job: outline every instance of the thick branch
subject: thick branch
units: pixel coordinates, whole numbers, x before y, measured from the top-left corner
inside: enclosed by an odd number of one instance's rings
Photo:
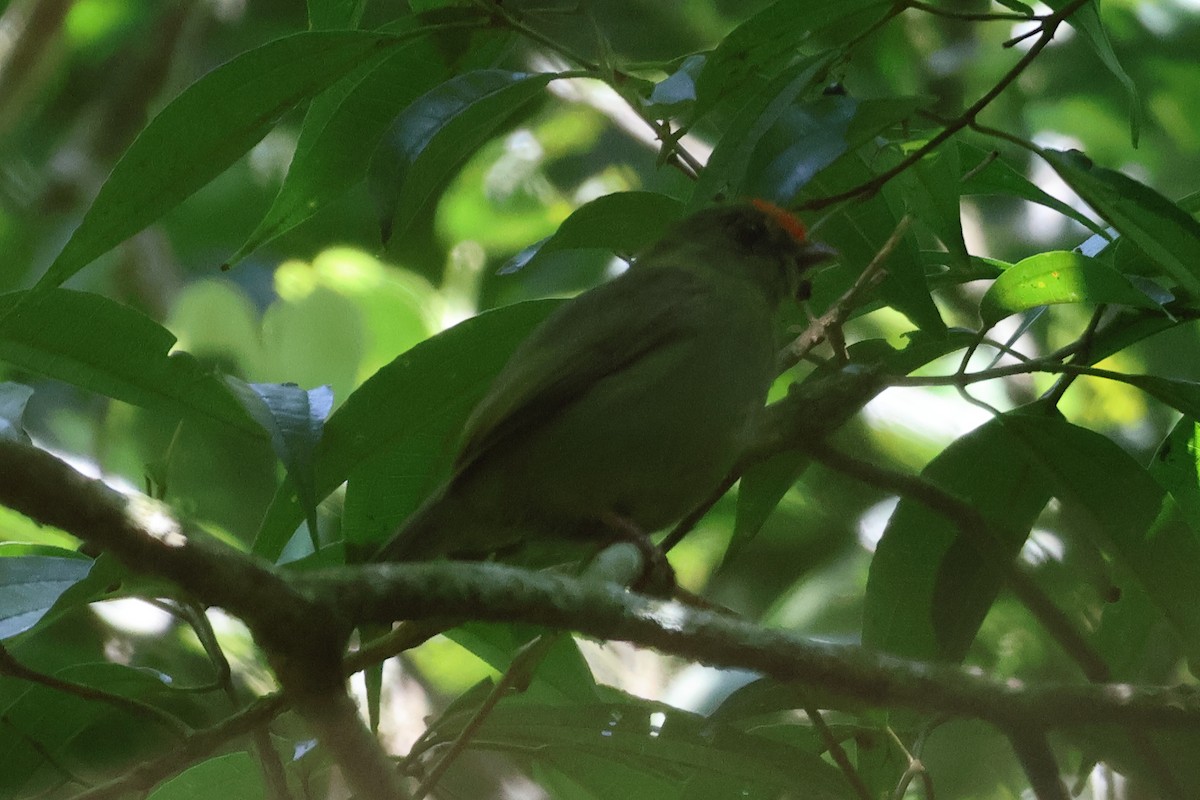
[[[786,632],[767,630],[746,621],[630,593],[614,586],[494,564],[428,563],[375,565],[308,572],[293,579],[307,590],[327,598],[346,615],[360,621],[437,618],[452,615],[481,620],[529,623],[567,629],[604,639],[627,641],[709,665],[755,670],[779,680],[800,682],[877,706],[910,709],[990,720],[1002,727],[1053,728],[1102,723],[1165,727],[1200,725],[1200,692],[1185,688],[1090,685],[1028,686],[1016,681],[999,682],[952,666],[913,662],[853,646],[815,642]]]

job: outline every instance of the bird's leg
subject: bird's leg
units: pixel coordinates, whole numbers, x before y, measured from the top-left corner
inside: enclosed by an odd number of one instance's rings
[[[676,585],[674,571],[663,552],[638,525],[624,515],[612,511],[601,514],[599,521],[613,536],[614,541],[628,542],[636,547],[643,558],[644,568],[641,575],[633,584],[632,589],[661,597],[670,597]]]

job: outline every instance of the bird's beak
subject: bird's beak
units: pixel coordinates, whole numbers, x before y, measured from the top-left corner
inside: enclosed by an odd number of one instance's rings
[[[822,242],[806,242],[798,259],[799,266],[804,269],[829,261],[836,259],[839,255],[838,251],[832,247]]]
[[[830,246],[821,242],[805,242],[796,260],[797,269],[793,275],[796,282],[792,294],[796,301],[803,302],[810,298],[812,290],[811,281],[804,277],[809,269],[820,264],[837,258],[839,254],[837,250]]]

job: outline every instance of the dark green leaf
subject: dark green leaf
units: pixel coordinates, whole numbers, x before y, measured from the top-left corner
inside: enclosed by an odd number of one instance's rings
[[[532,253],[526,252],[522,261],[515,259],[502,271],[506,273],[536,265],[546,254],[572,249],[596,248],[627,256],[638,253],[646,246],[660,238],[670,224],[678,220],[683,215],[683,204],[673,198],[652,192],[628,191],[604,195],[581,206],[570,215],[553,235],[538,245]]]
[[[549,74],[530,74],[491,70],[480,70],[457,76],[422,96],[403,112],[391,126],[370,167],[370,183],[379,208],[384,242],[405,231],[416,215],[447,182],[455,169],[528,103],[540,94],[554,76]]]
[[[950,141],[920,160],[911,171],[912,189],[907,195],[919,220],[932,230],[947,250],[952,264],[961,267],[968,263],[969,257],[963,235],[961,221],[962,212],[960,198],[962,186],[959,153],[956,142]],[[899,179],[907,179],[907,174]]]
[[[183,351],[169,354],[176,337],[139,312],[98,295],[57,289],[34,294],[16,293],[0,296],[0,357],[12,365],[144,408],[159,409],[184,417],[214,420],[257,437],[262,430],[248,417],[225,384]]]
[[[333,393],[327,385],[306,391],[295,384],[249,384],[232,377],[225,378],[247,412],[269,434],[273,450],[286,469],[309,526],[310,535],[316,536],[316,505],[314,452],[321,439],[324,424],[333,404]],[[313,543],[314,549],[318,546],[315,537]]]
[[[1139,142],[1142,112],[1142,101],[1136,85],[1119,61],[1100,16],[1099,3],[1086,3],[1069,17],[1070,24],[1081,33],[1104,65],[1118,80],[1128,96],[1130,136],[1132,146],[1136,148]],[[1059,9],[1063,4],[1064,0],[1050,0],[1049,5]]]
[[[966,177],[962,187],[962,195],[993,195],[1017,197],[1052,209],[1092,231],[1098,236],[1104,236],[1104,227],[1095,223],[1087,216],[1044,191],[1015,169],[1001,157],[996,157],[980,148],[967,142],[959,142]],[[988,159],[986,166],[980,167]]]
[[[1200,223],[1174,203],[1149,187],[1118,172],[1095,166],[1083,155],[1075,151],[1066,152],[1047,150],[1042,152],[1047,161],[1074,190],[1124,236],[1128,236],[1154,260],[1163,271],[1194,295],[1200,295]]]
[[[832,61],[832,55],[827,53],[804,59],[782,72],[746,102],[719,140],[694,187],[689,209],[696,210],[719,198],[741,197],[747,178],[747,167],[760,140],[794,103],[820,79]]]
[[[148,796],[146,800],[229,800],[233,798],[252,798],[265,796],[261,770],[247,752],[235,752],[217,756],[193,765],[178,775],[166,781]]]
[[[841,207],[824,219],[817,236],[838,250],[842,264],[863,266],[870,262],[894,230],[902,215],[903,197],[885,188],[885,192]],[[911,230],[890,255],[886,263],[887,275],[878,290],[880,297],[911,320],[921,329],[937,335],[947,329],[929,292],[924,263]],[[835,194],[847,189],[863,185],[875,177],[858,152],[850,152],[816,176],[806,188],[804,199]],[[848,268],[844,276],[846,289],[858,272]]]
[[[417,471],[381,476],[379,503],[393,502],[393,496],[405,495],[405,486],[433,489],[428,471],[457,442],[457,434],[470,411],[519,342],[559,304],[555,301],[537,301],[504,307],[472,318],[410,349],[370,378],[344,402],[328,421],[316,452],[315,496],[319,501],[348,478],[368,461],[399,453],[412,460]],[[304,516],[294,488],[288,483],[279,490],[254,543],[255,554],[276,559]],[[402,512],[406,515],[415,506],[415,502]]]
[[[770,200],[786,206],[816,174],[846,152],[850,146],[849,130],[858,110],[857,100],[845,95],[824,95],[807,102],[799,102],[788,108],[755,145],[746,173],[745,189],[738,193]]]
[[[872,559],[864,607],[863,642],[867,646],[911,658],[956,661],[963,659],[1000,587],[1002,572],[972,541],[962,536],[956,523],[911,498],[902,498],[889,522]],[[922,470],[922,478],[971,505],[990,526],[976,535],[994,537],[996,549],[1009,559],[1018,553],[1038,515],[1051,496],[1051,490],[1033,463],[1022,439],[1013,433],[1008,423],[1016,414],[997,418],[952,443]]]
[[[829,3],[818,0],[777,0],[727,34],[709,56],[696,80],[697,105],[695,114],[702,115],[719,102],[745,95],[757,89],[762,75],[779,75],[800,50],[799,46],[813,35],[813,31],[847,21],[856,20],[853,30],[865,27],[886,12],[890,4],[884,0],[849,0],[839,3]]]
[[[352,29],[357,28],[362,15],[366,0],[308,0],[308,12],[310,28],[314,30],[335,29]]]
[[[1195,601],[1194,588],[1200,584],[1200,538],[1173,509],[1174,503],[1147,471],[1111,440],[1094,432],[1058,420],[1051,422],[1018,417],[1012,430],[1046,476],[1060,500],[1088,514],[1092,523],[1084,528],[1104,550],[1134,576],[1183,639],[1191,664],[1200,666],[1200,606]]]
[[[401,39],[360,32],[321,32],[301,33],[279,39],[242,54],[210,72],[182,92],[147,125],[118,162],[76,231],[37,285],[41,289],[57,286],[95,259],[166,213],[224,170],[262,139],[283,113],[324,89],[365,59],[381,57]]]

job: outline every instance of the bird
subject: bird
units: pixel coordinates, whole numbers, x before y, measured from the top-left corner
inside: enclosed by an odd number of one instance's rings
[[[534,540],[574,540],[598,544],[645,537],[686,515],[721,483],[749,443],[775,376],[775,311],[785,299],[794,298],[808,285],[804,273],[833,256],[829,247],[808,240],[803,224],[787,211],[763,200],[713,205],[679,221],[637,257],[623,274],[562,304],[519,345],[467,419],[451,473],[377,551],[375,561],[409,561],[442,558],[484,559]]]

